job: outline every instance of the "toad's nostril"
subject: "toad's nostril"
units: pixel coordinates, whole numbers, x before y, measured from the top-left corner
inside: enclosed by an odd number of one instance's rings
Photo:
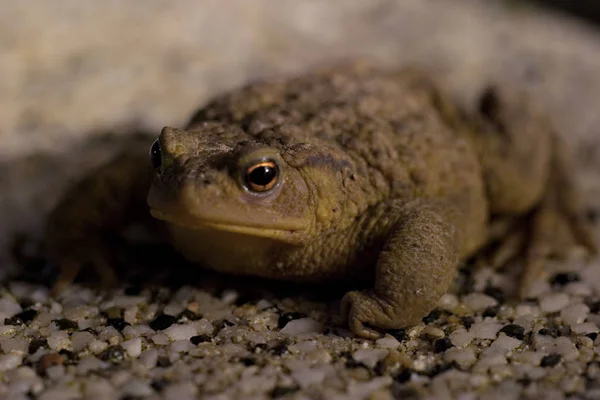
[[[160,143],[159,139],[156,139],[152,145],[150,149],[150,157],[152,165],[155,170],[160,170],[160,169],[162,165],[162,155]]]

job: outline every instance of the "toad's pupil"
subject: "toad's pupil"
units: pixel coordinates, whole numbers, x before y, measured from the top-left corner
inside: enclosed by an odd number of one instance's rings
[[[271,183],[276,176],[277,173],[275,169],[269,166],[261,166],[252,170],[248,178],[251,183],[258,186],[266,186]]]
[[[154,169],[160,169],[162,164],[162,160],[160,143],[158,139],[152,144],[150,151],[150,156],[152,165]]]

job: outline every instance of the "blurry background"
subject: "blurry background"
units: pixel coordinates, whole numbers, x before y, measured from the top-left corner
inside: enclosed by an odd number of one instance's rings
[[[342,2],[259,0],[202,0],[124,2],[116,0],[98,2],[29,0],[25,2],[0,0],[0,271],[9,269],[6,247],[15,232],[38,233],[42,216],[69,182],[111,154],[115,145],[112,140],[90,140],[109,130],[122,134],[139,128],[158,133],[162,125],[183,125],[192,112],[210,97],[254,79],[298,73],[319,64],[362,55],[388,66],[415,63],[428,68],[461,102],[468,104],[489,80],[525,87],[553,118],[557,127],[577,152],[580,175],[593,206],[600,203],[600,161],[600,31],[589,21],[598,20],[598,1],[390,0],[349,0]]]

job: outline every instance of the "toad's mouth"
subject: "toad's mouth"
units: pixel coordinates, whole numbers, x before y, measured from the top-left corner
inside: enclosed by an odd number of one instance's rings
[[[267,238],[292,243],[297,242],[299,237],[306,231],[306,226],[298,221],[279,221],[275,224],[270,225],[264,224],[258,224],[242,223],[239,221],[228,221],[224,219],[210,219],[201,217],[194,215],[176,215],[171,213],[167,213],[154,208],[150,208],[150,212],[153,217],[174,225],[178,227],[190,230],[215,230],[251,236]]]

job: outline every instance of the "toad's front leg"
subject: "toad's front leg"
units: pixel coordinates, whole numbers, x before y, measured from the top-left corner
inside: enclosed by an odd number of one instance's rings
[[[416,324],[435,307],[439,299],[448,289],[454,277],[458,262],[457,240],[459,235],[454,225],[448,221],[455,219],[447,217],[449,209],[441,205],[420,201],[392,210],[392,217],[396,221],[377,260],[374,289],[348,292],[342,300],[342,314],[347,320],[352,331],[359,336],[372,339],[381,336],[378,331],[369,327],[384,329],[396,329],[408,327]]]

